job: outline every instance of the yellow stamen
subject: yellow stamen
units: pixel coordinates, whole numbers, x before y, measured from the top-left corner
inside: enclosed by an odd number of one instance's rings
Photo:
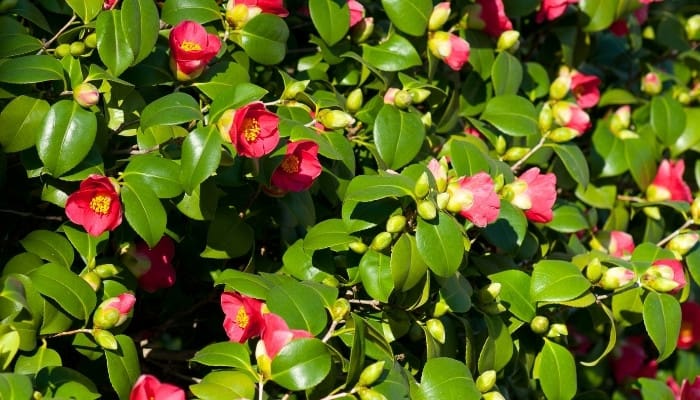
[[[693,325],[687,321],[683,321],[681,324],[679,338],[681,338],[688,342],[691,342],[693,337]]]
[[[245,139],[248,143],[252,143],[256,141],[261,131],[260,124],[256,118],[245,119],[243,126],[243,135]]]
[[[188,52],[195,51],[201,51],[202,49],[200,44],[195,42],[189,41],[184,41],[180,46],[181,49]]]
[[[110,197],[103,195],[97,195],[91,199],[89,206],[91,210],[98,214],[104,215],[108,214],[110,207],[111,201]]]
[[[238,310],[236,317],[235,322],[241,329],[245,329],[247,326],[249,322],[249,317],[247,313],[246,312],[244,307],[240,307]]]
[[[300,169],[300,161],[298,157],[294,155],[288,155],[283,161],[281,165],[282,170],[289,174],[298,173]]]

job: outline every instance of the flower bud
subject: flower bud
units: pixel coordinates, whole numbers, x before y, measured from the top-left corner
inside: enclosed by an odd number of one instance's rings
[[[551,107],[547,102],[543,107],[539,114],[538,120],[538,124],[539,128],[542,133],[548,132],[551,128],[553,121],[553,116]]]
[[[431,318],[426,323],[426,327],[431,336],[440,343],[443,344],[445,343],[445,329],[442,321],[436,318]]]
[[[116,276],[121,270],[113,264],[102,264],[95,267],[94,272],[102,279],[107,279]]]
[[[406,225],[406,217],[402,215],[394,215],[387,220],[386,225],[386,231],[390,233],[397,233],[402,231]]]
[[[695,224],[700,224],[700,197],[695,197],[691,205],[690,209],[691,215]]]
[[[323,109],[318,112],[316,116],[316,120],[323,124],[326,128],[331,129],[342,129],[354,123],[355,119],[350,115],[340,110]]]
[[[87,108],[91,107],[95,105],[99,102],[100,95],[98,90],[95,86],[88,82],[84,82],[75,87],[73,91],[73,97],[76,102],[81,106]]]
[[[96,291],[100,288],[101,284],[101,278],[93,271],[89,271],[81,275],[81,278],[85,281],[91,286],[94,291]]]
[[[502,285],[497,282],[492,282],[486,286],[481,288],[477,291],[477,297],[480,303],[483,304],[491,303],[497,301],[499,295],[502,289]]]
[[[82,55],[85,53],[86,49],[84,42],[80,41],[76,41],[70,44],[70,46],[69,51],[72,56],[77,57]]]
[[[629,128],[631,121],[631,111],[630,106],[626,105],[617,109],[611,118],[610,123],[610,129],[613,133],[617,133],[625,129]]]
[[[495,391],[491,391],[493,392],[482,393],[482,399],[485,400],[506,400],[504,396],[499,392]]]
[[[497,374],[495,370],[487,370],[477,377],[476,382],[476,387],[481,393],[485,393],[491,390],[494,386],[496,382],[497,378]]]
[[[614,134],[616,137],[622,140],[632,139],[636,139],[640,137],[639,136],[638,134],[632,131],[627,129],[624,129]]]
[[[232,143],[231,135],[229,133],[231,126],[232,126],[235,114],[235,109],[229,109],[224,112],[217,122],[217,127],[220,135],[223,141],[227,143]]]
[[[324,277],[321,283],[327,286],[337,288],[340,284],[340,283],[336,277],[332,275],[327,275],[329,276]]]
[[[385,361],[381,360],[383,361],[378,361],[365,367],[361,373],[357,384],[358,386],[369,387],[379,379],[383,373],[383,369],[385,365]]]
[[[498,155],[502,155],[506,151],[507,143],[504,137],[499,135],[496,142],[495,146],[495,150]]]
[[[497,315],[506,311],[507,311],[507,309],[502,303],[498,302],[493,302],[486,304],[480,305],[481,310],[487,314],[490,315]]]
[[[119,346],[117,341],[113,334],[107,330],[99,329],[93,329],[92,333],[95,340],[101,347],[107,350],[117,350]]]
[[[297,81],[293,82],[286,86],[280,98],[287,100],[291,100],[295,99],[298,94],[304,92],[311,80],[304,80],[302,81]]]
[[[392,237],[391,233],[384,231],[386,232],[381,232],[374,237],[369,247],[374,250],[379,251],[383,250],[390,246],[392,241]]]
[[[673,252],[677,259],[681,258],[685,255],[697,244],[700,237],[697,232],[690,232],[686,233],[680,234],[669,241],[666,247]]]
[[[364,244],[361,240],[357,240],[359,241],[352,242],[348,244],[348,247],[354,252],[358,254],[364,254],[367,250],[368,248],[366,244]]]
[[[423,125],[427,128],[431,127],[432,125],[432,116],[430,112],[428,111],[429,112],[425,112],[421,117],[421,121]]]
[[[93,316],[93,324],[96,328],[109,329],[120,325],[125,322],[134,305],[136,300],[133,294],[129,293],[123,293],[121,295],[104,300],[96,309]]]
[[[650,184],[646,190],[646,196],[647,200],[653,202],[670,200],[672,196],[670,191],[665,187],[653,184]]]
[[[650,218],[656,220],[660,220],[661,218],[660,211],[658,207],[644,207],[643,210],[644,214],[645,214]]]
[[[586,267],[585,273],[587,278],[591,283],[595,283],[599,281],[603,274],[604,270],[603,266],[598,258],[594,258],[594,259],[590,261]]]
[[[439,161],[433,158],[428,164],[428,168],[433,176],[434,180],[435,180],[436,188],[439,193],[445,192],[447,187],[448,175],[448,169],[446,157],[442,157]]]
[[[346,109],[351,113],[355,113],[360,110],[363,104],[363,93],[361,88],[356,88],[347,95],[346,102]]]
[[[257,363],[257,367],[259,372],[264,378],[268,378],[272,375],[271,372],[271,365],[272,361],[265,349],[264,341],[259,340],[256,346],[255,354]]]
[[[430,189],[428,173],[427,172],[423,172],[417,181],[414,187],[414,194],[419,198],[425,198],[428,194]]]
[[[379,392],[375,390],[370,388],[363,387],[359,389],[358,390],[358,394],[360,398],[360,400],[387,400],[387,399],[384,395]]]
[[[437,217],[437,210],[435,206],[432,201],[428,200],[423,200],[418,202],[417,207],[417,211],[420,217],[427,221],[432,220]]]
[[[55,57],[62,58],[70,54],[70,44],[64,43],[65,44],[61,44],[55,48],[54,53]]]
[[[685,28],[688,40],[695,41],[700,39],[700,14],[695,14],[686,21]]]
[[[568,329],[566,325],[561,323],[555,323],[550,325],[550,328],[546,336],[550,338],[554,338],[562,336],[568,336]]]
[[[333,321],[341,321],[347,316],[351,309],[351,306],[348,300],[344,298],[339,298],[334,301],[330,311]]]
[[[412,96],[408,91],[404,90],[398,90],[394,95],[394,105],[399,108],[404,109],[410,106],[413,102]]]
[[[374,28],[374,21],[372,17],[365,17],[351,29],[351,37],[354,43],[360,44],[365,42],[372,35]]]
[[[547,137],[551,140],[556,143],[562,143],[567,142],[573,139],[579,135],[578,131],[574,129],[566,127],[559,127],[550,132],[550,133]]]
[[[438,318],[444,315],[448,312],[452,311],[450,307],[442,296],[440,296],[439,301],[435,303],[432,315],[434,318]]]
[[[645,93],[649,95],[655,95],[661,93],[662,87],[662,83],[659,76],[655,73],[649,71],[642,79],[641,86],[641,90]]]
[[[551,83],[549,93],[551,98],[556,100],[560,100],[566,97],[569,92],[571,85],[571,77],[568,75],[560,75]]]
[[[532,331],[537,334],[543,335],[549,331],[549,321],[547,317],[541,316],[536,316],[531,320],[530,325]]]
[[[440,30],[447,21],[451,12],[450,3],[448,2],[441,2],[434,7],[432,12],[429,18],[428,25],[428,30],[433,31]]]
[[[625,286],[636,279],[636,273],[632,270],[622,267],[614,267],[608,269],[603,273],[598,285],[602,288],[608,290],[615,290]]]
[[[97,47],[97,37],[96,32],[93,32],[85,37],[84,42],[87,47],[91,49],[93,49]]]
[[[687,284],[683,265],[678,261],[674,259],[665,259],[655,261],[641,276],[640,283],[648,289],[664,293],[669,292],[673,294],[677,292]]]
[[[244,4],[238,4],[232,5],[236,2],[230,0],[226,11],[225,15],[227,22],[237,28],[241,28],[253,17],[257,14],[256,11],[257,7],[250,8]]]
[[[411,96],[412,102],[414,104],[419,104],[425,101],[430,95],[431,94],[430,90],[421,88],[416,88],[412,89],[407,90]]]
[[[522,159],[530,150],[530,148],[524,147],[510,147],[501,158],[505,161],[516,161]]]
[[[436,195],[436,202],[438,209],[443,210],[445,209],[448,203],[450,198],[450,194],[446,192],[444,192]]]
[[[497,51],[507,51],[513,49],[517,49],[518,42],[520,37],[520,33],[515,30],[509,30],[502,32],[498,39],[497,44]]]

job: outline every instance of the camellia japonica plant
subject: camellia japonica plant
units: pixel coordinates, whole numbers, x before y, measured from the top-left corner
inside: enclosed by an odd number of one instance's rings
[[[691,0],[17,0],[0,1],[0,399],[69,399],[174,400],[191,399],[438,400],[515,399],[700,399],[700,31],[700,3]]]

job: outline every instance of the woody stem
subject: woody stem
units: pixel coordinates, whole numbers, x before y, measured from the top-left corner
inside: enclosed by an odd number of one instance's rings
[[[673,232],[661,240],[657,243],[657,246],[661,247],[677,236],[684,230],[689,227],[694,223],[692,219],[688,219],[683,225]]]
[[[92,334],[93,330],[91,329],[86,329],[82,328],[84,329],[77,329],[69,331],[61,332],[51,335],[50,335],[45,338],[52,338],[64,336],[74,335],[80,333]]]
[[[48,41],[44,42],[41,48],[37,53],[37,55],[40,54],[46,50],[64,31],[75,21],[77,17],[74,13],[73,15],[65,25],[51,38]]]
[[[606,299],[611,297],[614,295],[620,294],[627,291],[635,289],[639,287],[640,287],[640,283],[637,281],[635,283],[611,293],[600,295],[596,295],[596,302],[599,302]]]
[[[542,148],[546,140],[546,136],[543,136],[538,143],[527,152],[523,157],[510,167],[511,171],[513,172],[517,172],[517,171],[527,159],[531,157],[537,151]]]

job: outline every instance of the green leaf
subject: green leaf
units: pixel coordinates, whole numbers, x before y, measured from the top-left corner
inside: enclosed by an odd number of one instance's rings
[[[247,70],[239,64],[234,62],[221,62],[210,67],[204,74],[201,79],[203,81],[192,84],[214,101],[234,90],[241,84],[250,82]]]
[[[329,351],[325,344],[319,340],[314,338],[294,340],[284,346],[272,361],[271,369],[272,373],[271,379],[276,383],[287,389],[292,391],[309,389],[319,384],[329,374],[331,367],[331,356]]]
[[[191,385],[189,388],[198,399],[207,400],[238,399],[254,399],[256,386],[254,381],[249,376],[242,372],[238,371],[214,371],[206,375],[199,383]]]
[[[138,63],[150,55],[154,48],[158,38],[158,34],[160,26],[160,21],[157,8],[155,2],[150,1],[132,0],[123,0],[121,7],[121,22],[123,31],[134,56],[133,65]],[[100,4],[103,1],[97,0]]]
[[[571,176],[576,182],[585,188],[589,184],[590,174],[587,161],[580,148],[576,144],[570,143],[564,144],[555,144],[547,145],[548,147],[552,147],[554,151],[560,159]]]
[[[0,373],[0,398],[7,399],[31,399],[34,392],[31,379],[28,376],[17,373]]]
[[[516,252],[523,241],[527,232],[528,222],[523,212],[518,208],[505,201],[501,201],[498,219],[484,228],[484,234],[487,240],[504,251],[509,252]]]
[[[215,367],[227,367],[249,371],[253,371],[250,362],[250,351],[246,345],[230,341],[226,342],[215,343],[207,346],[197,352],[190,361],[199,363],[203,365]]]
[[[607,185],[599,187],[596,187],[590,184],[584,189],[580,184],[576,187],[576,197],[588,204],[597,208],[608,209],[613,209],[617,195],[617,187],[614,185]]]
[[[650,146],[648,142],[641,138],[637,139],[630,139],[624,140],[624,156],[632,176],[640,189],[645,190],[647,186],[651,183],[656,173],[656,158],[654,152],[654,148]]]
[[[104,1],[102,0],[66,0],[66,2],[83,21],[86,24],[94,19],[102,10]]]
[[[530,289],[530,296],[533,302],[562,302],[574,299],[578,297],[590,288],[590,282],[584,277],[579,269],[573,264],[569,262],[557,260],[544,260],[535,264],[534,267]]]
[[[560,204],[553,209],[553,220],[546,224],[550,228],[556,231],[566,233],[572,233],[587,229],[590,227],[588,221],[581,210],[577,207],[572,205]]]
[[[98,17],[96,22],[97,44],[97,50],[100,58],[104,64],[114,76],[118,76],[128,68],[134,62],[135,56],[129,44],[122,22],[123,19],[120,10],[110,10],[101,13]],[[130,24],[134,21],[128,21]]]
[[[575,396],[577,389],[577,385],[576,368],[574,359],[570,352],[564,347],[545,338],[545,342],[541,354],[540,352],[539,379],[545,396],[550,400],[570,400]]]
[[[323,301],[318,292],[312,290],[297,282],[291,282],[277,286],[267,294],[267,304],[271,311],[282,317],[292,329],[303,329],[315,335],[319,334],[326,327],[327,319],[327,314],[324,308]]]
[[[133,341],[129,336],[123,335],[116,335],[115,337],[119,345],[118,349],[114,351],[109,350],[105,350],[106,364],[110,382],[117,393],[120,400],[125,400],[129,398],[130,391],[140,374],[140,366],[137,351]]]
[[[338,0],[309,0],[309,10],[312,21],[322,39],[329,45],[333,45],[345,37],[349,29],[350,15],[349,8],[346,1]]]
[[[387,71],[391,72],[404,70],[411,67],[421,65],[421,59],[413,45],[406,39],[394,32],[387,40],[376,46],[362,44],[362,57],[371,66],[383,71]]]
[[[212,175],[218,166],[221,156],[221,138],[218,132],[214,126],[196,129],[190,132],[183,143],[182,151],[180,181],[188,194],[192,193],[194,189]]]
[[[470,371],[465,364],[452,358],[440,357],[428,359],[424,366],[421,379],[420,385],[418,389],[419,393],[418,399],[423,400],[438,400],[453,399],[476,400],[480,399],[481,395],[477,389]]]
[[[169,198],[177,196],[183,192],[183,189],[179,179],[179,165],[175,162],[165,158],[149,155],[142,155],[131,158],[122,176],[123,180],[128,183],[133,183],[150,187],[159,198]]]
[[[382,0],[382,7],[393,24],[401,31],[413,36],[421,36],[425,33],[433,7],[431,0],[415,0],[411,1],[395,0]]]
[[[681,309],[677,299],[667,294],[649,291],[645,299],[643,305],[643,315],[644,325],[649,336],[659,352],[658,362],[661,362],[670,356],[675,351],[681,324]]]
[[[127,221],[137,234],[144,239],[151,248],[155,246],[161,239],[165,231],[167,219],[165,210],[161,202],[150,187],[140,184],[124,182],[121,191],[121,197],[124,209],[124,215]]]
[[[163,4],[161,19],[171,25],[176,25],[185,20],[191,20],[203,24],[207,22],[213,21],[221,19],[221,12],[215,0],[168,0]]]
[[[35,230],[30,233],[23,239],[20,242],[25,249],[29,252],[37,255],[43,259],[55,264],[70,268],[74,260],[74,251],[72,246],[66,238],[59,234],[46,230]]]
[[[657,379],[646,378],[641,376],[638,380],[641,387],[641,394],[643,399],[668,400],[673,400],[676,398],[672,390],[667,383]]]
[[[491,75],[496,96],[507,95],[515,95],[519,89],[523,79],[523,68],[519,60],[509,53],[504,51],[497,56],[492,67],[492,73]]]
[[[526,136],[536,134],[539,132],[537,120],[537,113],[532,103],[525,98],[515,95],[502,95],[494,97],[487,103],[484,111],[481,116],[482,119],[490,123],[509,136]]]
[[[650,118],[651,126],[659,139],[667,146],[673,145],[684,131],[686,126],[686,115],[682,106],[678,101],[670,97],[663,96],[653,96],[651,103],[651,114]]]
[[[17,359],[14,370],[15,373],[26,375],[36,375],[42,369],[46,367],[61,366],[62,362],[60,355],[58,352],[45,346],[41,346],[34,351],[31,355],[27,355],[21,354]]]
[[[374,122],[373,135],[375,145],[380,156],[389,168],[396,170],[409,163],[418,153],[422,145],[426,135],[424,126],[419,115],[415,113],[402,111],[391,105],[384,104],[380,110]]]
[[[254,241],[254,233],[252,228],[246,223],[241,218],[235,210],[231,209],[219,209],[216,213],[207,233],[207,244],[206,249],[199,255],[204,258],[225,259],[235,258],[245,255],[253,245]],[[230,240],[230,238],[236,238],[236,240]]]
[[[19,84],[35,83],[40,82],[58,80],[64,80],[63,68],[60,62],[52,56],[46,55],[31,55],[27,56],[19,57],[4,60],[0,65],[0,82]]]
[[[451,162],[458,176],[472,176],[479,172],[489,172],[489,164],[485,155],[475,144],[460,140],[454,140],[450,142],[450,150]]]
[[[430,222],[426,221],[419,217],[416,232],[416,240],[418,251],[421,256],[432,272],[441,277],[450,277],[458,270],[463,258],[464,252],[463,234],[458,224],[452,216],[440,211],[437,218]]]
[[[8,58],[29,53],[34,53],[42,47],[41,41],[33,36],[22,33],[15,34],[2,34],[2,40],[0,43],[0,58]]]
[[[105,232],[98,237],[95,237],[89,234],[82,229],[79,229],[68,223],[61,226],[61,228],[72,245],[84,259],[88,266],[95,258],[97,254],[97,248],[98,244],[106,240],[109,236],[109,232]]]
[[[428,268],[426,263],[423,260],[418,251],[415,236],[408,234],[401,235],[392,248],[390,260],[390,265],[393,284],[394,288],[405,292],[417,285],[425,276]]]
[[[30,277],[35,288],[43,295],[55,301],[64,310],[77,319],[87,321],[95,307],[96,303],[96,297],[92,287],[82,279],[65,267],[58,265],[49,263],[31,272]]]
[[[590,32],[600,31],[609,27],[614,21],[616,16],[615,15],[618,0],[581,0],[579,4],[581,11],[588,16],[589,20],[587,25],[584,28],[585,31]]]
[[[227,287],[246,295],[252,297],[260,299],[265,299],[271,286],[270,283],[260,276],[231,269],[225,269],[219,276],[215,278],[215,285],[225,284]]]
[[[525,322],[531,321],[536,316],[536,310],[534,302],[530,298],[531,277],[523,271],[513,269],[503,271],[489,275],[489,279],[502,285],[500,296],[501,303],[508,308],[509,312],[519,319]]]
[[[352,180],[348,186],[345,197],[345,201],[368,202],[390,197],[397,197],[409,196],[413,197],[413,183],[408,179],[401,175],[359,175]]]
[[[14,359],[17,353],[20,348],[20,335],[17,331],[13,330],[8,330],[0,335],[0,366],[3,370],[7,370],[9,366]]]
[[[304,250],[311,251],[346,245],[357,240],[355,237],[351,236],[343,220],[339,219],[328,219],[318,223],[308,230],[303,242]]]
[[[485,320],[488,330],[488,336],[481,350],[478,361],[478,368],[481,373],[491,370],[499,371],[505,367],[513,356],[513,341],[507,328],[500,316],[485,316]]]
[[[635,104],[639,101],[635,95],[623,89],[615,88],[606,90],[602,95],[597,106],[601,107],[611,105],[626,105]]]
[[[0,132],[0,144],[5,152],[17,152],[31,147],[35,145],[37,133],[41,128],[44,117],[50,110],[50,106],[47,101],[22,95],[15,98],[4,108],[0,114],[0,124],[3,128]]]
[[[38,391],[43,393],[45,398],[55,398],[59,399],[68,398],[72,398],[84,400],[93,400],[101,397],[94,383],[84,375],[74,369],[58,366],[42,369],[36,377],[35,382]]]
[[[364,287],[368,294],[378,301],[387,303],[394,287],[392,272],[389,257],[383,254],[373,250],[368,250],[362,257],[359,264],[359,273]]]
[[[273,65],[282,61],[286,54],[286,43],[289,37],[289,30],[283,19],[273,14],[262,13],[247,22],[241,31],[241,46],[252,60],[264,65]]]
[[[181,92],[177,92],[162,97],[148,104],[143,110],[141,115],[140,126],[142,130],[155,125],[176,125],[202,119],[202,115],[198,104],[196,100],[188,94]]]
[[[216,121],[226,110],[239,108],[252,102],[261,99],[268,91],[254,84],[244,82],[236,85],[222,93],[212,103],[209,116],[211,121]]]

